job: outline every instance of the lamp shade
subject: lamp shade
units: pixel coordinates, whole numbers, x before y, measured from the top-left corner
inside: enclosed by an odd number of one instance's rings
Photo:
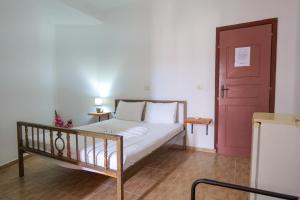
[[[95,105],[97,106],[101,106],[103,104],[103,100],[100,98],[95,98]]]

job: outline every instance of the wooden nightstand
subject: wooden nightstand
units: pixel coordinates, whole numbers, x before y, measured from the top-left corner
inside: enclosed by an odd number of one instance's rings
[[[206,135],[208,135],[208,126],[212,121],[212,119],[210,118],[195,118],[189,117],[185,119],[185,124],[191,124],[191,132],[193,135],[193,128],[194,124],[199,125],[206,125]]]
[[[88,113],[88,115],[99,117],[98,118],[99,123],[101,121],[103,116],[106,116],[106,118],[102,120],[108,120],[110,118],[111,112],[104,112],[100,113],[94,112],[90,112],[92,113]]]

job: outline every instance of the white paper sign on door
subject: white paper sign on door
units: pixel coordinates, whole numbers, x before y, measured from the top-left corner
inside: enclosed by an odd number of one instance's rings
[[[235,67],[246,67],[250,66],[251,52],[251,47],[242,47],[240,48],[235,48]]]

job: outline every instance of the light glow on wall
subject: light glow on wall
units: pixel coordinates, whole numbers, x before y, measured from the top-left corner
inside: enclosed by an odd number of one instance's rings
[[[98,96],[104,98],[110,97],[111,83],[107,82],[100,82],[96,80],[91,79],[90,82],[93,88],[96,92],[96,95],[94,96]]]

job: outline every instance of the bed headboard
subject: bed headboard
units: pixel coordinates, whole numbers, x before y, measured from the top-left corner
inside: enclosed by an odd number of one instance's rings
[[[187,101],[183,100],[154,100],[134,99],[116,99],[115,102],[115,112],[117,107],[120,101],[131,102],[140,102],[145,101],[143,102],[161,103],[172,103],[177,102],[177,106],[176,121],[177,123],[181,123],[184,124],[184,119],[187,118]],[[144,120],[145,114],[145,108],[144,108],[142,116],[142,120]]]

